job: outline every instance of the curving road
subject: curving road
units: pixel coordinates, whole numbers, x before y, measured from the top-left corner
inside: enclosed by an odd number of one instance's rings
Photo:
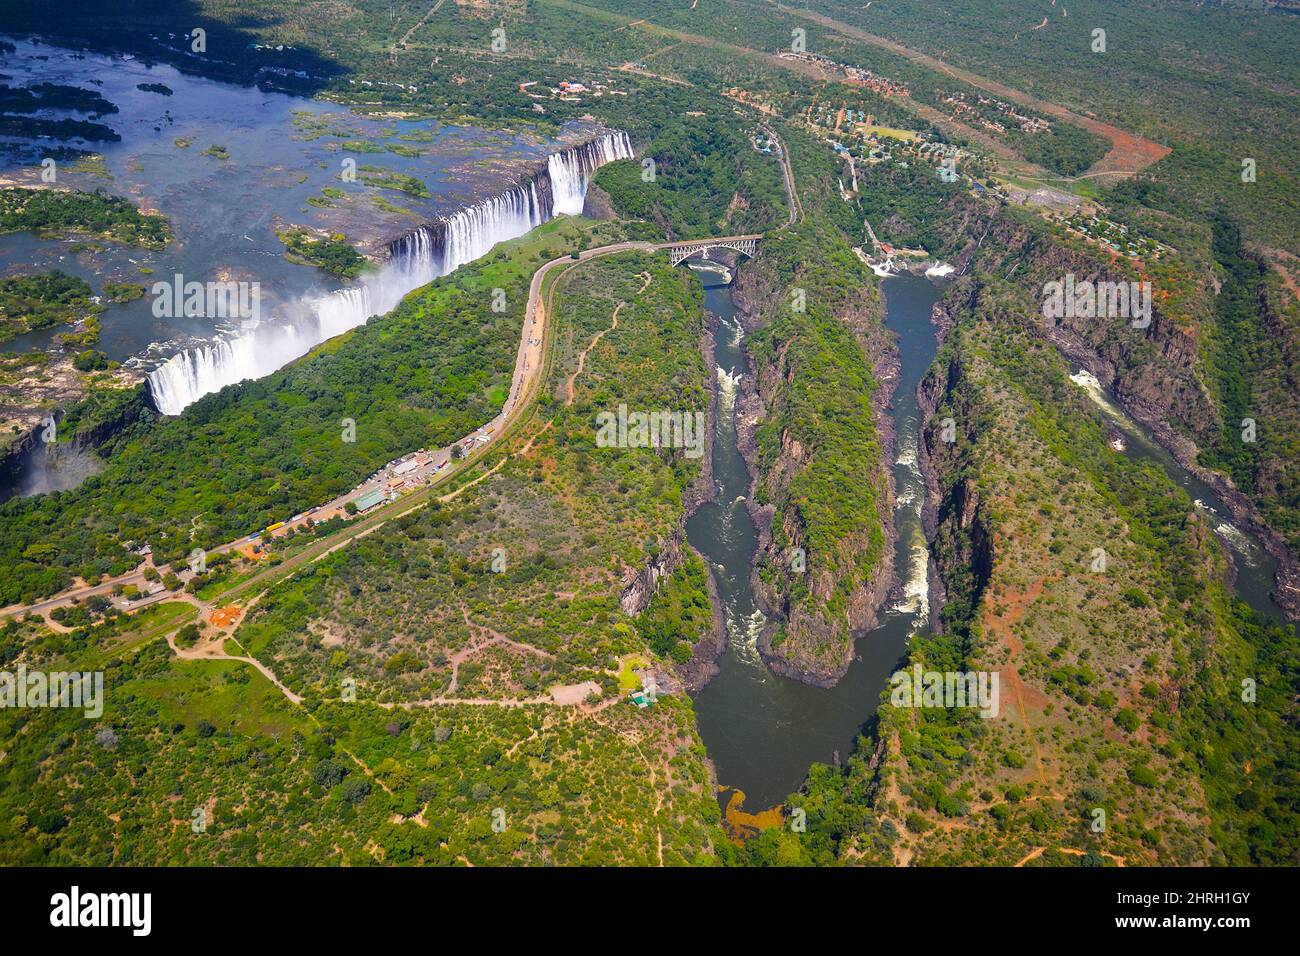
[[[510,392],[500,414],[455,445],[473,439],[477,443],[460,464],[430,472],[426,486],[372,511],[337,532],[311,543],[304,551],[257,574],[223,595],[232,600],[237,593],[247,593],[252,585],[270,585],[306,562],[315,560],[369,532],[383,522],[425,502],[432,489],[445,483],[446,479],[463,471],[468,464],[482,457],[483,450],[496,442],[521,409],[528,406],[539,380],[546,339],[547,310],[540,295],[547,276],[557,269],[562,271],[595,258],[627,251],[659,251],[678,243],[639,241],[626,241],[580,251],[576,258],[570,253],[542,264],[532,276]],[[71,588],[49,598],[27,605],[12,605],[0,610],[0,619],[30,613],[44,614],[96,595],[110,596],[115,586],[146,586],[144,571],[147,562],[129,572],[94,584]],[[303,525],[316,513],[339,509],[374,486],[369,481],[285,524],[285,530]],[[131,613],[153,604],[178,597],[178,593],[162,590],[130,602],[118,598],[115,602],[121,610]],[[420,450],[434,464],[450,462],[451,446],[434,450]],[[248,536],[207,549],[209,554],[226,552],[251,542]],[[177,574],[183,584],[195,576],[187,569]],[[718,237],[716,241],[751,237]]]
[[[798,194],[788,152],[782,139],[768,125],[760,123],[759,128],[763,130],[776,145],[778,157],[781,161],[784,181],[790,213],[786,223],[787,228],[802,222],[804,213]]]

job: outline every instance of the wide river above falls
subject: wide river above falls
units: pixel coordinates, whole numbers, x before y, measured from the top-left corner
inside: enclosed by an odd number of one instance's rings
[[[176,237],[164,250],[146,250],[113,243],[41,239],[29,233],[0,234],[0,275],[55,269],[86,279],[98,295],[105,280],[151,285],[181,275],[188,281],[255,281],[264,322],[302,322],[307,303],[349,283],[287,260],[276,230],[296,225],[319,231],[337,231],[360,243],[403,232],[500,189],[515,168],[542,160],[557,146],[553,140],[441,125],[432,120],[360,115],[335,104],[183,74],[171,67],[130,57],[83,53],[14,37],[15,50],[0,63],[12,86],[47,82],[97,91],[118,109],[95,120],[116,132],[120,141],[82,144],[102,156],[102,164],[59,163],[57,186],[114,193],[168,216]],[[239,323],[206,315],[156,315],[151,294],[135,301],[107,306],[98,348],[110,357],[148,370],[179,349],[229,330]],[[17,140],[0,151],[0,177],[31,177],[48,142]],[[365,187],[366,166],[410,176],[424,185],[428,196]],[[6,351],[47,349],[63,326],[26,333],[3,344]],[[342,178],[343,160],[352,160],[359,172],[354,182]],[[392,209],[374,205],[376,195]]]

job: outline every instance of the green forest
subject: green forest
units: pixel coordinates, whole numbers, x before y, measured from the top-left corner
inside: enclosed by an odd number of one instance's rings
[[[172,240],[171,228],[164,217],[142,213],[133,202],[102,192],[93,193],[8,187],[0,190],[0,233],[27,231],[49,237],[89,236],[108,239],[147,248],[161,248]]]
[[[16,276],[0,280],[0,342],[31,331],[71,323],[102,308],[91,301],[93,290],[85,281],[57,270],[48,273]]]

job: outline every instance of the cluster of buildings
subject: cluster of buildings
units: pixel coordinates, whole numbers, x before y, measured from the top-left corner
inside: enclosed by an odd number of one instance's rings
[[[874,124],[874,116],[865,110],[844,105],[833,107],[826,104],[817,104],[808,107],[805,111],[805,120],[812,125],[828,128],[836,132],[853,129],[857,126]]]
[[[263,540],[283,536],[298,526],[318,524],[339,517],[347,517],[346,504],[350,502],[358,513],[363,513],[430,483],[450,465],[455,450],[460,448],[463,458],[473,447],[491,442],[495,427],[494,423],[478,429],[449,449],[422,449],[391,461],[371,475],[354,489],[333,502],[315,507],[249,535],[243,542],[259,551]]]
[[[936,175],[951,183],[958,180],[957,165],[972,158],[970,153],[961,147],[931,139],[929,133],[892,128],[876,125],[874,116],[864,110],[845,106],[836,107],[823,104],[805,110],[805,120],[824,134],[823,138],[841,157],[849,161],[854,190],[856,191],[856,160],[872,164],[892,161],[904,167],[914,164],[926,163],[936,167]]]
[[[351,499],[360,513],[430,483],[448,467],[454,457],[464,457],[476,446],[488,444],[492,440],[497,421],[476,430],[448,449],[422,449],[393,460],[372,475],[353,492],[357,496]],[[462,454],[455,454],[458,448]]]
[[[805,52],[784,52],[778,55],[783,59],[795,60],[815,65],[833,78],[869,89],[881,95],[888,96],[892,95],[909,96],[909,88],[906,83],[896,81],[888,77],[877,74],[870,70],[838,62],[821,55]]]
[[[582,103],[585,97],[600,98],[606,96],[628,96],[627,91],[614,88],[608,81],[596,79],[588,83],[576,81],[561,81],[556,87],[548,87],[535,80],[519,83],[519,91],[534,100],[533,108],[539,112],[546,112],[541,101],[554,100],[571,103]]]
[[[754,150],[761,153],[769,155],[777,153],[778,149],[776,143],[765,130],[759,127],[752,132],[750,138],[751,144]]]
[[[979,126],[998,134],[1004,134],[1007,130],[1006,124],[987,115],[991,112],[999,113],[1023,132],[1034,134],[1051,131],[1051,122],[1041,117],[1020,113],[1014,104],[977,94],[973,104],[965,93],[960,92],[941,97],[941,102],[951,109],[953,118],[975,126]]]
[[[1131,233],[1127,226],[1107,219],[1094,212],[1079,212],[1072,215],[1055,214],[1054,219],[1068,232],[1109,249],[1116,253],[1130,258],[1157,259],[1169,250],[1167,246],[1149,237]]]

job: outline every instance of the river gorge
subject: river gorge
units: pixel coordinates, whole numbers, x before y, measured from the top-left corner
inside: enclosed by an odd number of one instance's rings
[[[899,543],[894,556],[896,579],[902,583],[890,605],[880,613],[880,625],[856,636],[854,659],[846,674],[830,689],[775,675],[759,655],[758,637],[768,620],[755,603],[749,579],[758,536],[746,504],[751,477],[737,445],[736,398],[740,377],[747,374],[742,327],[736,319],[729,286],[718,273],[701,267],[706,307],[713,316],[718,386],[712,459],[715,496],[687,522],[688,541],[709,561],[723,609],[727,641],[716,675],[695,698],[698,726],[722,786],[742,793],[748,809],[776,806],[801,785],[811,764],[846,759],[876,708],[880,693],[905,652],[909,635],[928,624],[927,572],[928,554],[920,516],[926,489],[919,463],[920,413],[915,388],[936,354],[937,342],[929,314],[943,290],[935,281],[904,274],[884,280],[887,326],[897,334],[901,365],[891,409],[896,434],[894,463],[895,499],[894,520]]]
[[[774,674],[761,655],[758,638],[769,621],[756,604],[750,581],[759,536],[746,504],[752,478],[737,444],[736,401],[740,383],[748,368],[728,272],[696,263],[714,332],[717,385],[712,454],[713,497],[686,522],[688,541],[708,561],[722,608],[726,642],[717,673],[694,697],[698,728],[717,773],[722,801],[752,814],[780,804],[801,786],[812,763],[840,763],[855,749],[860,734],[869,730],[883,691],[906,653],[910,635],[930,626],[929,547],[922,519],[927,491],[919,449],[925,411],[918,404],[918,387],[938,352],[937,330],[930,318],[943,293],[943,283],[904,272],[882,280],[886,326],[896,334],[900,370],[890,406],[894,435],[895,587],[881,610],[877,627],[855,635],[855,654],[849,669],[833,687],[823,688]],[[1239,524],[1214,489],[1184,467],[1108,395],[1088,372],[1080,370],[1071,379],[1089,394],[1102,416],[1124,435],[1122,454],[1158,466],[1185,491],[1218,537],[1232,563],[1234,593],[1257,611],[1276,618],[1282,613],[1271,597],[1276,564],[1256,535]]]
[[[257,283],[263,320],[237,327],[200,315],[157,316],[146,299],[108,306],[99,348],[141,372],[156,410],[171,416],[225,386],[270,374],[323,342],[392,309],[407,293],[488,253],[497,243],[523,235],[556,216],[580,214],[595,169],[633,154],[628,134],[597,127],[573,127],[554,139],[496,134],[419,120],[359,116],[329,104],[199,79],[124,58],[74,56],[22,42],[11,71],[21,79],[52,72],[63,82],[89,82],[90,75],[121,111],[106,120],[122,138],[103,147],[103,168],[69,171],[67,182],[90,189],[102,182],[169,216],[178,239],[164,250],[135,250],[14,234],[0,237],[0,261],[60,268],[88,280],[218,279]],[[696,262],[715,343],[716,404],[711,452],[713,495],[686,522],[687,539],[710,564],[727,640],[715,675],[694,697],[698,728],[723,788],[753,810],[776,806],[801,785],[813,763],[839,763],[855,749],[914,633],[931,625],[929,551],[922,520],[927,488],[919,449],[924,416],[916,390],[938,350],[932,310],[943,294],[944,282],[905,273],[884,278],[885,324],[896,336],[899,367],[889,408],[893,435],[894,587],[874,627],[855,635],[853,660],[844,676],[828,689],[777,675],[762,658],[759,637],[770,622],[755,600],[750,580],[759,537],[747,503],[753,481],[737,441],[737,395],[748,368],[728,270]],[[1089,373],[1072,377],[1127,439],[1123,453],[1155,463],[1187,491],[1234,558],[1236,593],[1258,610],[1276,615],[1270,594],[1276,564],[1251,531],[1239,528],[1215,490],[1186,470],[1113,402]],[[276,228],[304,222],[316,230],[355,234],[378,267],[340,289],[313,269],[285,261]],[[429,196],[402,195],[400,212],[360,202],[363,186],[339,180],[339,163],[361,141],[395,171],[430,183]],[[26,495],[71,487],[95,469],[78,448],[60,465],[35,446],[25,451],[24,478],[0,493]],[[57,330],[41,330],[12,341],[19,350],[49,349]],[[175,89],[166,98],[141,88],[145,78]],[[223,144],[197,138],[219,127]],[[238,115],[239,125],[221,124],[219,117]],[[488,170],[462,179],[470,165]]]

